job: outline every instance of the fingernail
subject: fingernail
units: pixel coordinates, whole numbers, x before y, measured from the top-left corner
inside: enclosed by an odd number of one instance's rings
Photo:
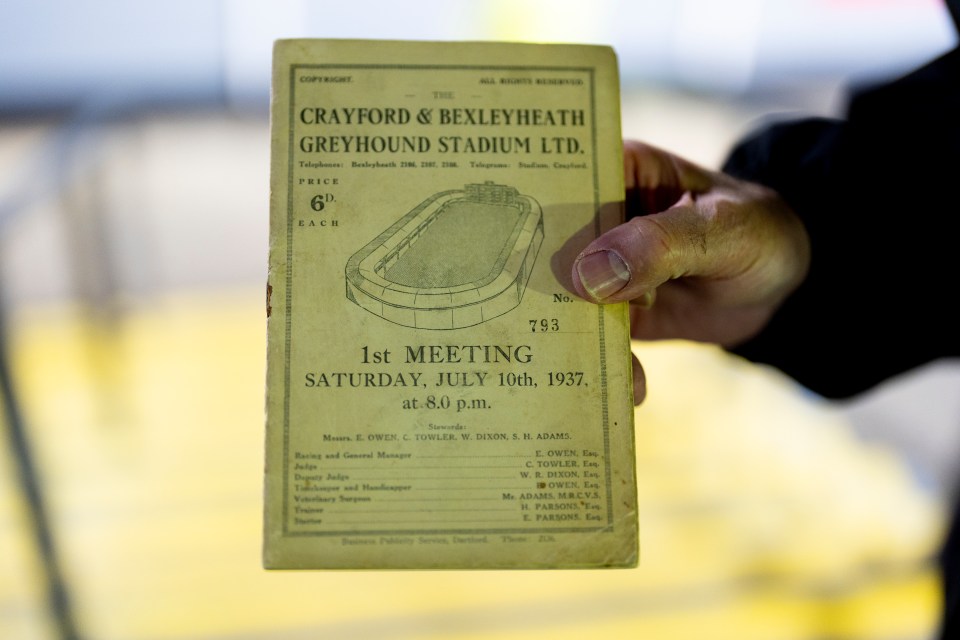
[[[582,284],[591,296],[597,299],[604,299],[623,289],[630,282],[630,273],[628,267],[621,257],[612,251],[604,250],[585,255],[577,262],[577,270]]]

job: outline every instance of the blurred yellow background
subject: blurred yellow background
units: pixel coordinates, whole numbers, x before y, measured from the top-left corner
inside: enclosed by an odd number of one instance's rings
[[[838,410],[804,396],[774,372],[760,370],[711,348],[675,343],[636,346],[651,379],[651,399],[636,413],[642,562],[636,570],[532,572],[264,572],[259,566],[262,478],[263,302],[260,290],[166,294],[135,305],[107,333],[74,308],[30,309],[19,316],[13,342],[13,362],[80,630],[89,638],[556,638],[561,637],[746,638],[922,638],[937,613],[937,581],[928,560],[936,548],[942,520],[939,503],[918,485],[896,452],[859,442]],[[0,636],[14,638],[54,638],[23,503],[9,480],[1,494]],[[12,480],[11,460],[3,458],[3,477]]]
[[[58,626],[12,439],[0,446],[0,638],[68,638],[67,611],[78,636],[93,639],[507,638],[806,639],[845,638],[919,640],[931,637],[940,605],[934,561],[955,479],[949,460],[960,444],[948,429],[960,423],[956,365],[940,363],[848,403],[828,403],[773,370],[755,366],[712,347],[677,342],[633,345],[647,372],[650,398],[635,414],[642,562],[633,570],[517,572],[266,572],[260,568],[269,135],[266,107],[270,40],[282,36],[489,39],[609,43],[617,47],[623,71],[623,132],[715,167],[734,140],[770,113],[836,115],[849,82],[901,69],[951,43],[946,13],[937,2],[819,0],[628,2],[521,1],[392,3],[254,2],[173,2],[147,8],[124,2],[45,2],[0,7],[0,167],[0,308],[8,372],[43,497],[69,603]],[[813,35],[822,24],[861,26],[855,42],[825,52]]]

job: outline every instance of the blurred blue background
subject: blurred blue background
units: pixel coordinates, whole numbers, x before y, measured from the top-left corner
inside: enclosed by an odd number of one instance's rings
[[[358,0],[350,2],[283,0],[268,3],[251,0],[172,0],[161,3],[133,3],[120,1],[72,2],[51,0],[7,1],[0,8],[0,110],[13,111],[74,107],[79,103],[109,98],[143,103],[206,104],[265,109],[268,101],[270,44],[277,37],[393,38],[414,39],[506,39],[605,43],[618,49],[625,84],[656,82],[693,91],[722,91],[748,95],[831,80],[884,75],[902,71],[951,45],[954,35],[941,3],[936,0],[731,0],[721,3],[704,0],[599,0],[590,3],[567,0],[490,0],[479,2],[432,0],[404,3]]]

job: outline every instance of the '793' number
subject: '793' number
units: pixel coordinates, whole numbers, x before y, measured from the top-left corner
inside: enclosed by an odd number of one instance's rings
[[[534,319],[528,320],[531,332],[557,332],[560,330],[559,321],[557,318],[544,318],[540,319]]]

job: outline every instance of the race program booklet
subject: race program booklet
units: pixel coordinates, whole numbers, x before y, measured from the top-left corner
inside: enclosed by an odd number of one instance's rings
[[[508,569],[634,567],[638,546],[630,345],[627,306],[590,304],[574,295],[569,277],[573,259],[587,243],[622,220],[624,195],[617,61],[612,48],[600,46],[465,42],[282,40],[275,43],[271,111],[270,247],[267,308],[266,453],[263,565],[271,569]]]

